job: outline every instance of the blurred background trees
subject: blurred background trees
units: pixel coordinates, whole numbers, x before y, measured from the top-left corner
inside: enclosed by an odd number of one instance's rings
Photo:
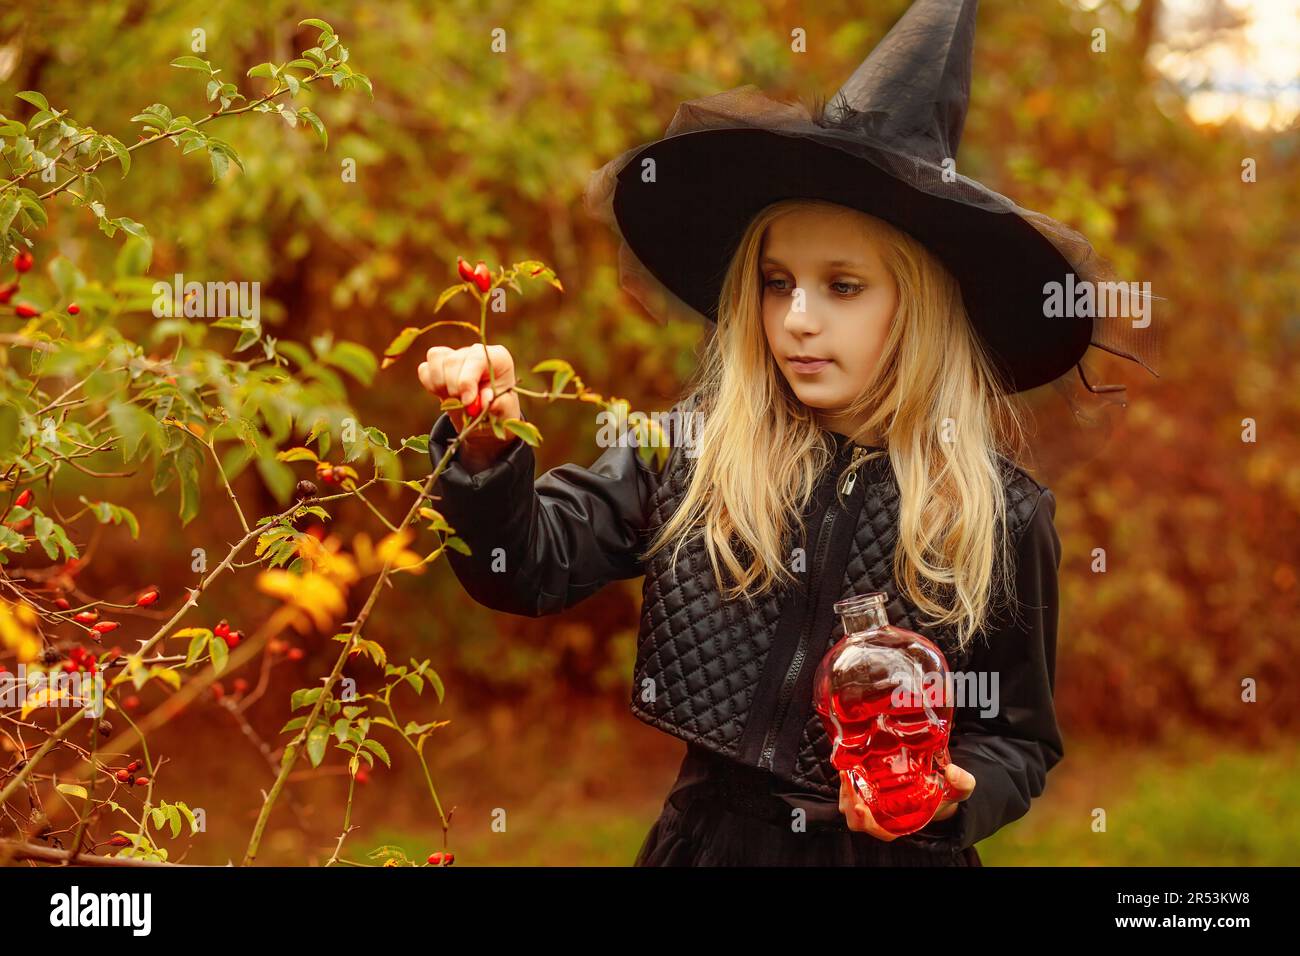
[[[129,116],[154,102],[203,108],[194,75],[168,66],[203,31],[205,55],[237,76],[261,61],[290,59],[300,47],[303,15],[333,22],[374,84],[374,98],[305,90],[300,97],[329,127],[329,146],[266,118],[221,129],[245,162],[213,183],[206,160],[172,155],[111,188],[114,212],[148,223],[153,240],[152,278],[261,282],[267,333],[296,343],[327,335],[362,343],[378,354],[403,326],[427,324],[439,290],[455,281],[456,256],[493,263],[536,257],[554,266],[567,292],[533,291],[491,326],[522,367],[563,355],[594,390],[621,394],[637,409],[668,409],[694,365],[703,326],[654,323],[619,289],[612,236],[581,212],[587,175],[625,148],[660,136],[678,102],[749,82],[790,98],[832,92],[907,6],[907,2],[727,3],[550,0],[532,4],[382,2],[110,2],[11,6],[0,14],[0,102],[12,113],[20,90],[38,89],[82,120],[129,142]],[[1298,352],[1300,341],[1300,172],[1292,88],[1262,120],[1257,108],[1188,110],[1210,78],[1178,66],[1207,48],[1248,42],[1249,4],[1127,2],[986,2],[980,13],[974,86],[959,160],[964,172],[1083,231],[1129,280],[1150,281],[1166,336],[1158,380],[1098,354],[1095,380],[1127,382],[1131,402],[1108,444],[1085,466],[1051,477],[1064,552],[1057,692],[1068,757],[1052,778],[1068,777],[1074,753],[1197,760],[1184,743],[1200,732],[1222,748],[1252,748],[1266,756],[1224,770],[1227,787],[1293,750],[1300,718],[1286,703],[1300,680],[1296,535],[1300,504]],[[448,684],[450,725],[434,759],[457,798],[464,841],[482,839],[480,858],[508,862],[629,861],[673,774],[681,746],[626,713],[641,584],[623,581],[562,616],[534,621],[495,615],[471,603],[446,568],[432,574],[401,581],[369,628],[394,659],[430,655]],[[181,586],[196,535],[232,536],[213,475],[205,474],[203,513],[182,530],[173,492],[154,498],[145,479],[116,493],[154,533],[135,542],[121,529],[105,531],[81,580],[106,591],[126,564],[137,579]],[[257,750],[219,713],[193,713],[168,734],[222,747],[220,769],[196,756],[183,769],[190,806],[207,804],[219,853],[195,849],[204,862],[236,851],[249,819],[223,825],[211,808],[252,806],[267,771]],[[441,329],[349,397],[366,421],[395,436],[427,432],[438,412],[414,378],[424,347],[470,341]],[[598,457],[588,406],[524,404],[547,439],[538,451],[539,468]],[[111,271],[120,248],[69,204],[55,210],[40,242],[83,265]],[[275,822],[267,862],[304,862],[328,853],[336,815],[309,807]],[[528,838],[554,852],[536,859],[479,834],[507,794],[522,829],[548,818],[603,837]],[[258,514],[283,509],[295,468],[269,461],[241,472],[235,487]],[[414,847],[430,823],[401,811],[419,768],[399,760],[373,804]],[[1107,797],[1066,787],[1071,826],[1085,839],[1086,811]],[[263,618],[271,602],[239,588],[221,598],[237,614]],[[272,740],[284,715],[271,705],[252,723]],[[303,673],[317,673],[332,651],[309,648]],[[808,54],[790,52],[789,32],[807,31]],[[1242,680],[1257,682],[1258,704],[1242,703]],[[1092,572],[1093,548],[1105,548],[1108,572]],[[1097,27],[1106,30],[1106,52],[1091,50]],[[492,52],[496,28],[505,30],[505,52]],[[1256,441],[1242,441],[1246,418],[1255,422]]]

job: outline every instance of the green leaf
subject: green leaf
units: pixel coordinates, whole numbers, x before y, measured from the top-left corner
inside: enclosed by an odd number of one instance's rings
[[[73,796],[77,796],[88,800],[88,793],[85,787],[79,785],[69,784],[60,784],[55,788],[60,792]]]
[[[323,723],[319,723],[312,727],[308,735],[307,744],[308,756],[313,767],[318,767],[323,760],[330,733],[329,725]]]
[[[531,446],[538,446],[542,439],[539,431],[534,424],[519,419],[509,418],[503,422],[505,429],[518,436]]]
[[[39,108],[39,109],[48,111],[50,107],[46,97],[38,91],[24,91],[16,94],[18,98],[27,102]]]
[[[172,60],[170,65],[177,68],[193,70],[206,71],[211,75],[213,70],[209,62],[192,55],[185,55]]]
[[[303,715],[291,719],[282,727],[280,733],[287,733],[295,730],[299,730],[306,725],[307,715]]]
[[[229,168],[229,160],[225,154],[218,150],[209,148],[209,155],[212,173],[212,182],[216,182],[226,175]]]
[[[143,275],[148,271],[152,256],[152,243],[150,239],[133,236],[123,244],[116,258],[115,267],[115,272],[118,277]]]
[[[190,665],[199,660],[206,645],[213,637],[212,633],[205,629],[195,629],[199,632],[193,635],[187,652],[186,661],[186,665]]]
[[[323,20],[316,18],[310,18],[299,21],[299,26],[311,26],[316,28],[322,32],[331,36],[334,36],[334,30],[330,24]]]
[[[391,361],[404,354],[424,330],[418,327],[406,327],[399,334],[386,348],[384,354],[384,362],[391,365]]]
[[[372,739],[367,739],[362,742],[362,746],[376,754],[384,763],[387,767],[391,768],[391,760],[387,751],[379,741]]]
[[[370,385],[379,367],[378,360],[370,349],[353,342],[342,342],[335,345],[321,358],[325,363],[339,368],[347,372],[364,385]]]
[[[316,687],[312,688],[305,688],[294,692],[291,698],[291,710],[296,710],[309,705],[313,705],[323,692],[324,687]]]
[[[124,178],[130,170],[131,162],[130,152],[119,140],[111,136],[105,136],[105,142],[113,153],[122,168],[122,174]]]
[[[328,148],[328,136],[327,131],[323,123],[315,113],[304,107],[299,110],[299,115],[302,119],[313,127],[319,136],[322,142],[323,148]]]
[[[209,643],[209,647],[210,657],[215,674],[220,674],[225,668],[227,664],[229,655],[229,648],[225,640],[218,638],[214,638]]]
[[[6,234],[10,226],[20,210],[22,205],[18,197],[11,195],[0,201],[0,235]]]
[[[247,76],[251,78],[270,78],[274,77],[276,69],[275,65],[269,62],[265,62],[255,66],[247,72]]]

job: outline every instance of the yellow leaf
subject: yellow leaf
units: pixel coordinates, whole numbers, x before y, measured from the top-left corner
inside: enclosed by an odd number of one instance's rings
[[[7,600],[0,600],[0,644],[15,653],[20,663],[27,663],[35,660],[40,650],[40,641],[34,629],[39,621],[35,611],[27,605],[15,603]]]

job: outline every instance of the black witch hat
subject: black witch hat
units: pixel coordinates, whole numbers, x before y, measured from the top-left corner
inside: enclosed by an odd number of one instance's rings
[[[1090,391],[1123,390],[1123,386],[1088,386],[1080,361],[1090,344],[1137,362],[1154,374],[1157,342],[1149,308],[1138,309],[1128,283],[1117,283],[1112,268],[1080,233],[957,172],[956,155],[968,106],[977,0],[917,0],[829,101],[809,107],[773,100],[752,84],[680,105],[663,139],[628,150],[593,174],[585,196],[588,210],[619,233],[621,283],[661,320],[671,313],[690,313],[716,322],[723,276],[748,222],[766,205],[791,197],[820,199],[861,210],[907,232],[928,247],[958,279],[967,312],[999,370],[1006,391],[1017,392],[1060,379],[1076,367]],[[1100,282],[1110,294],[1091,297],[1092,308],[1066,308],[1062,317],[1047,309],[1048,289],[1057,287],[1070,305],[1075,291]]]

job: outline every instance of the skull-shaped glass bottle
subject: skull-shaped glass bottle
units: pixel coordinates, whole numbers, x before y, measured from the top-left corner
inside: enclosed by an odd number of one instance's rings
[[[953,794],[945,778],[953,710],[947,661],[938,647],[924,636],[889,624],[884,591],[849,597],[833,605],[846,634],[825,654],[815,674],[814,705],[832,742],[832,765],[846,771],[880,827],[900,836],[921,829],[932,819],[940,803]]]

